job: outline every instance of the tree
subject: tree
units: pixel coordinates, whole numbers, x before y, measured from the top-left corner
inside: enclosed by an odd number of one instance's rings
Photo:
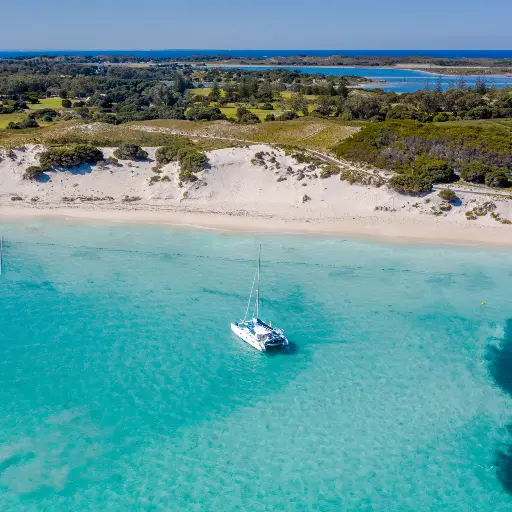
[[[485,177],[485,184],[490,187],[497,188],[503,188],[510,187],[512,184],[510,173],[505,169],[496,169],[491,172],[487,173]]]
[[[474,183],[479,183],[481,184],[485,182],[485,176],[494,169],[490,166],[477,161],[469,163],[460,170],[460,176],[464,181]]]
[[[209,94],[209,96],[210,100],[216,102],[219,100],[220,96],[220,89],[216,80],[213,84],[213,86]]]
[[[143,160],[148,157],[148,153],[139,146],[135,144],[128,144],[122,143],[114,152],[114,156],[119,159],[126,160]]]
[[[481,78],[477,78],[475,84],[475,91],[479,94],[484,96],[487,92],[487,88],[486,84],[485,79]]]
[[[62,107],[65,108],[70,108],[72,107],[72,103],[71,100],[67,99],[62,99]]]
[[[432,182],[427,177],[421,176],[416,176],[401,174],[395,174],[388,182],[388,186],[399,193],[409,195],[421,195],[430,192],[432,188]]]
[[[442,83],[440,75],[437,80],[436,85],[435,91],[439,94],[442,93]]]

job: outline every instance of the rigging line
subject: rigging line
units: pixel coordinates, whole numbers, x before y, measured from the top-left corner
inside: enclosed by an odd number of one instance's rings
[[[256,270],[255,275],[253,281],[249,298],[246,311],[244,317],[243,322],[245,322],[246,321],[250,306],[252,298],[254,287],[254,283],[255,285],[257,275],[257,271]]]

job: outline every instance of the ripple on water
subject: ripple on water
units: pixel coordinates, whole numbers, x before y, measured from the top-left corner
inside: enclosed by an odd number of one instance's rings
[[[343,241],[274,237],[265,237],[262,317],[284,327],[293,343],[286,352],[263,356],[230,334],[229,322],[243,315],[254,272],[254,258],[259,240],[208,233],[173,233],[162,229],[40,225],[25,228],[10,226],[7,232],[8,271],[0,283],[0,433],[0,507],[2,511],[259,510],[384,510],[505,512],[512,507],[510,437],[510,332],[509,293],[512,283],[510,254],[442,248],[391,246]]]

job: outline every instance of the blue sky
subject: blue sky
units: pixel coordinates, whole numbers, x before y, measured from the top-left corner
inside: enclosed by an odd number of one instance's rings
[[[488,2],[473,0],[352,0],[348,2],[341,0],[261,0],[250,2],[239,0],[199,0],[176,2],[169,0],[92,0],[77,2],[58,0],[9,0],[3,5],[0,35],[0,49],[158,49],[181,48],[256,49],[506,49],[512,49],[510,22],[512,11],[512,0],[492,0]]]

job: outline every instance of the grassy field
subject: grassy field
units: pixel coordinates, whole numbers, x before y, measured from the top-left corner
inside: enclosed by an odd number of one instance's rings
[[[40,110],[46,108],[58,109],[62,109],[62,99],[60,98],[50,98],[46,99],[42,99],[40,100],[40,104],[28,104],[30,110]]]
[[[210,88],[196,88],[191,90],[192,93],[199,96],[208,96],[212,89]]]
[[[254,125],[240,125],[224,121],[205,123],[174,120],[160,120],[131,123],[135,126],[148,126],[159,127],[177,131],[188,134],[193,137],[195,134],[200,135],[241,139],[256,142],[273,143],[288,146],[300,147],[325,151],[329,151],[335,144],[356,132],[361,123],[347,122],[309,117],[304,117],[296,120],[279,122],[279,121],[263,123]]]
[[[275,109],[273,110],[265,110],[257,108],[253,108],[247,107],[252,113],[257,115],[260,120],[263,121],[267,115],[267,114],[272,113],[276,116],[283,112],[275,107],[274,105]],[[236,119],[237,106],[232,103],[220,108],[221,112],[229,118]]]
[[[29,144],[58,145],[77,143],[90,143],[99,147],[117,146],[123,143],[131,143],[151,147],[162,146],[169,143],[171,135],[164,133],[143,131],[125,124],[115,126],[107,124],[95,124],[95,128],[92,132],[86,125],[78,124],[74,121],[62,121],[37,129],[15,130],[0,130],[0,148],[11,148]],[[208,139],[197,139],[197,148],[205,151],[242,145],[224,140]]]
[[[15,113],[11,114],[0,114],[0,129],[5,129],[10,122],[16,122],[20,121],[23,117],[23,114],[18,113]]]
[[[244,103],[243,104],[250,112],[258,116],[258,117],[262,122],[264,120],[268,113],[272,113],[277,116],[287,109],[278,101],[272,101],[274,110],[272,111],[252,107],[248,104]],[[233,103],[229,103],[219,109],[229,118],[236,118],[236,113],[237,105]],[[212,89],[210,88],[198,88],[190,90],[192,94],[205,97],[208,96]],[[309,107],[311,110],[315,108],[314,102],[317,100],[317,96],[312,95],[308,95],[304,97],[311,103]],[[288,91],[283,91],[281,94],[281,99],[288,100],[292,98],[295,94],[295,93]],[[214,106],[217,104],[211,101],[209,106]],[[303,115],[301,112],[298,112],[299,117]]]
[[[61,144],[81,142],[88,142],[101,146],[114,146],[124,142],[134,143],[144,146],[158,146],[165,145],[172,135],[168,133],[143,131],[142,127],[161,128],[178,132],[195,140],[201,149],[207,150],[246,144],[233,142],[226,139],[235,139],[328,151],[339,141],[349,136],[358,130],[357,123],[349,123],[340,121],[306,117],[291,121],[262,123],[255,125],[241,125],[224,121],[211,122],[171,120],[160,120],[139,122],[120,125],[96,124],[94,130],[86,129],[84,125],[71,121],[64,121],[38,129],[22,130],[0,130],[0,147],[14,147],[29,143],[50,144]],[[197,138],[197,134],[225,138],[226,140]]]

